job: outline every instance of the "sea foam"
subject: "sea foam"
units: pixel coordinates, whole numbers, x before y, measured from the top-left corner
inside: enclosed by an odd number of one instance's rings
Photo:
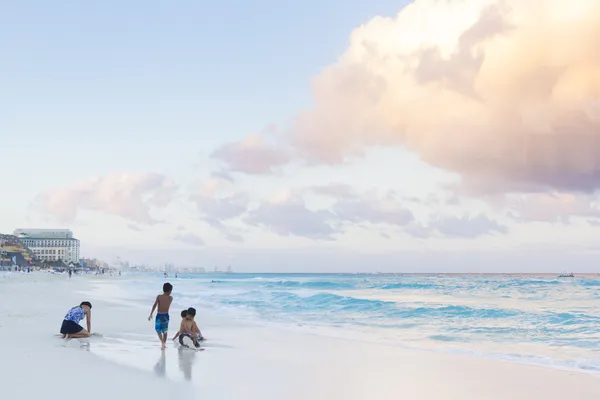
[[[212,274],[208,275],[185,275],[170,280],[174,285],[175,304],[184,308],[193,306],[228,314],[234,318],[262,324],[266,323],[331,336],[440,351],[469,353],[562,368],[570,368],[600,372],[600,305],[597,300],[600,295],[600,278],[596,276],[571,279],[559,279],[547,276],[469,275],[275,274]],[[142,277],[124,283],[139,296],[153,296],[162,277]]]

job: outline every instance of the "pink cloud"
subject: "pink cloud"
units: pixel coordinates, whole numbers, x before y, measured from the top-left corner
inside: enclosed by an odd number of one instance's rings
[[[600,58],[596,57],[600,35],[600,3],[596,0],[579,0],[574,4],[560,0],[534,1],[512,0],[471,0],[455,1],[415,0],[392,18],[377,17],[352,32],[349,47],[336,63],[325,69],[313,82],[314,108],[297,117],[287,138],[297,154],[313,162],[335,164],[360,155],[371,146],[403,146],[431,165],[461,174],[465,186],[482,191],[527,191],[551,188],[589,191],[600,186]],[[264,149],[259,141],[246,144],[229,145],[218,153],[234,170],[265,174],[289,159],[271,147]]]
[[[273,168],[287,164],[291,160],[286,151],[274,145],[265,142],[264,135],[258,134],[248,136],[245,140],[228,143],[219,148],[212,153],[211,157],[217,159],[221,160],[229,171],[256,175],[273,173]],[[223,171],[218,174],[223,176]]]
[[[591,195],[587,195],[567,193],[536,193],[524,195],[513,195],[506,198],[503,206],[513,218],[523,221],[554,222],[559,222],[568,223],[573,218],[600,218],[600,209],[597,197]]]
[[[154,173],[114,173],[108,175],[74,182],[66,186],[49,190],[39,195],[36,201],[43,211],[65,222],[74,221],[78,213],[82,209],[104,212],[109,214],[116,215],[137,223],[152,223],[156,222],[150,214],[150,207],[164,207],[168,205],[177,189],[177,186],[163,175]]]

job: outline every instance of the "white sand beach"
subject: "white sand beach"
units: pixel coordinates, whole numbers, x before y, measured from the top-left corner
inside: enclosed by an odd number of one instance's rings
[[[145,400],[172,398],[201,399],[459,399],[600,399],[600,376],[475,357],[414,350],[333,338],[244,323],[198,309],[198,323],[208,339],[205,345],[206,351],[198,352],[178,349],[172,342],[163,353],[147,315],[154,299],[149,298],[145,307],[118,290],[121,278],[75,277],[69,281],[66,277],[38,274],[14,274],[0,277],[0,342],[2,358],[0,369],[3,385],[3,397],[18,399],[47,399],[81,397],[87,400],[136,398]],[[93,303],[92,331],[103,335],[85,340],[62,341],[57,335],[63,317],[69,307],[88,299]],[[171,311],[170,338],[177,331],[179,310]]]

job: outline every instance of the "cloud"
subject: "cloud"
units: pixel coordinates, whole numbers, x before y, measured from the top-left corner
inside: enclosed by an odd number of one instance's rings
[[[282,149],[265,142],[264,135],[258,134],[254,134],[241,141],[228,143],[219,148],[212,153],[211,157],[219,160],[223,162],[228,170],[234,172],[240,172],[253,175],[268,174],[273,172],[273,168],[287,164],[290,160],[290,156]],[[223,175],[223,170],[218,175]]]
[[[341,183],[331,183],[327,185],[316,185],[309,188],[309,190],[319,195],[335,197],[349,197],[354,195],[355,191],[350,185]]]
[[[449,237],[474,238],[490,234],[504,234],[508,232],[508,228],[489,218],[482,214],[472,217],[467,215],[459,216],[447,216],[435,218],[428,224],[427,229],[437,232],[444,236]]]
[[[56,188],[40,194],[36,199],[36,203],[45,212],[64,222],[71,222],[75,220],[80,209],[84,209],[103,212],[119,216],[134,222],[149,224],[158,222],[150,214],[150,207],[165,207],[170,203],[177,189],[176,185],[164,175],[153,173],[114,173],[108,175],[74,182],[64,187]]]
[[[314,108],[298,116],[288,136],[290,143],[301,156],[311,161],[330,164],[342,162],[349,157],[362,155],[366,148],[373,146],[403,146],[431,165],[460,174],[464,185],[475,190],[490,192],[546,190],[587,191],[600,187],[600,58],[597,51],[600,46],[600,3],[596,0],[578,0],[574,3],[561,0],[467,0],[457,1],[415,0],[392,18],[377,17],[352,32],[349,47],[337,63],[324,70],[313,82]],[[267,171],[272,164],[280,165],[285,159],[280,157],[273,163],[267,156],[260,171]]]
[[[199,190],[196,189],[194,195],[193,193],[192,199],[203,197],[213,197],[219,190],[223,185],[224,181],[218,178],[212,178],[198,184],[200,186]]]
[[[386,224],[400,226],[405,226],[414,220],[412,212],[406,208],[401,202],[392,196],[389,195],[381,199],[371,199],[358,197],[354,199],[343,199],[338,201],[333,207],[333,212],[339,220],[353,223],[368,222],[374,224]]]
[[[141,231],[141,228],[138,226],[134,224],[128,224],[127,226],[130,230],[137,231]]]
[[[293,236],[324,240],[334,240],[335,235],[343,233],[344,225],[364,223],[406,226],[415,218],[391,192],[381,198],[376,192],[357,193],[350,185],[333,183],[329,185],[314,186],[295,191],[287,189],[278,192],[268,200],[260,202],[257,207],[251,209],[247,197],[242,194],[219,198],[210,198],[206,196],[198,196],[194,199],[204,214],[203,218],[215,228],[225,233],[230,240],[239,241],[238,237],[232,237],[227,227],[223,222],[228,219],[242,217],[244,222],[252,226],[264,227],[282,236]],[[311,209],[305,204],[304,195],[312,193],[334,198],[335,202],[329,209]]]
[[[233,178],[227,171],[217,170],[218,171],[213,171],[211,172],[211,176],[216,179],[218,179],[229,182],[230,183],[234,183],[234,179]]]
[[[329,185],[314,186],[295,191],[289,189],[280,191],[268,201],[262,202],[257,208],[250,211],[244,221],[251,225],[265,227],[282,236],[294,236],[324,240],[335,240],[336,236],[343,234],[348,227],[360,224],[384,225],[400,228],[408,228],[414,221],[414,215],[393,192],[389,192],[382,196],[376,191],[371,191],[359,193],[347,184],[333,183]],[[305,204],[304,196],[309,193],[314,193],[334,198],[335,202],[328,208],[322,209],[311,209]],[[363,228],[372,228],[364,225]]]
[[[190,200],[195,203],[198,210],[206,221],[211,223],[211,221],[218,222],[238,217],[246,211],[249,201],[248,196],[244,193],[239,192],[231,195],[220,195],[224,189],[231,189],[231,182],[220,178],[212,178],[205,181],[196,183],[192,189]]]
[[[468,215],[455,216],[432,215],[426,224],[416,220],[413,214],[406,204],[412,202],[423,203],[429,205],[434,204],[451,205],[455,203],[454,197],[447,198],[443,197],[430,199],[423,202],[413,198],[400,196],[392,190],[382,194],[374,190],[360,193],[352,189],[349,185],[338,183],[329,184],[310,187],[309,192],[327,195],[337,199],[331,209],[333,216],[329,222],[357,224],[368,223],[375,225],[386,225],[398,228],[411,236],[424,239],[436,236],[451,237],[476,238],[484,235],[498,233],[503,234],[508,232],[508,228],[482,214],[473,217]],[[389,233],[380,231],[380,237],[389,238]]]
[[[222,233],[226,239],[230,241],[240,243],[245,241],[242,236],[238,234],[233,233],[231,228],[219,219],[215,217],[206,216],[202,219],[207,223],[213,228]]]
[[[213,178],[195,185],[190,200],[195,203],[203,221],[207,223],[213,228],[219,231],[225,236],[227,240],[234,242],[243,242],[243,238],[239,235],[234,233],[225,223],[230,220],[238,218],[245,214],[249,205],[249,197],[244,193],[237,193],[230,195],[219,195],[222,189],[226,187],[230,188],[232,182],[218,178]]]
[[[202,214],[203,220],[222,233],[227,240],[240,243],[244,239],[232,231],[226,224],[228,220],[238,219],[247,225],[264,228],[281,236],[290,236],[329,241],[335,240],[353,225],[368,229],[374,229],[383,238],[390,238],[389,233],[383,230],[390,228],[404,232],[414,237],[425,238],[434,236],[459,237],[476,237],[495,232],[506,232],[506,228],[498,223],[483,216],[471,217],[443,217],[435,216],[427,225],[417,221],[407,205],[418,200],[405,198],[392,191],[383,192],[375,190],[361,192],[344,183],[334,183],[304,187],[297,190],[285,189],[277,192],[267,200],[254,204],[250,202],[247,193],[238,193],[228,196],[216,197],[215,183],[209,181],[199,186],[200,190],[192,196]],[[310,194],[315,194],[328,197],[334,201],[327,207],[323,208],[308,207],[304,199]]]
[[[517,220],[524,221],[551,222],[556,222],[569,223],[573,217],[586,218],[600,218],[600,210],[597,203],[598,201],[596,197],[591,195],[578,195],[570,193],[555,193],[538,193],[518,196],[512,195],[506,199],[506,208],[510,216]]]
[[[307,208],[301,198],[296,197],[280,198],[276,201],[263,202],[255,209],[249,212],[248,216],[245,218],[245,222],[254,226],[261,226],[266,228],[281,236],[295,236],[313,239],[328,240],[333,240],[334,236],[337,232],[328,221],[334,216],[328,211],[324,210],[314,211]]]
[[[413,222],[404,227],[403,231],[414,238],[425,239],[429,238],[435,235],[436,231],[434,227],[428,226],[423,224],[419,222]]]
[[[183,243],[188,244],[195,246],[204,246],[205,244],[204,240],[203,240],[198,236],[190,233],[186,233],[184,234],[177,234],[173,236],[173,240]]]
[[[367,222],[374,224],[386,224],[400,226],[405,226],[413,221],[414,217],[411,211],[405,207],[405,199],[397,196],[393,191],[389,191],[382,196],[375,190],[360,193],[347,184],[341,183],[331,183],[327,185],[317,185],[309,187],[308,191],[316,194],[334,198],[336,201],[331,210],[337,220],[342,222],[357,223]]]
[[[212,226],[219,229],[224,228],[223,223],[225,221],[239,217],[246,212],[248,205],[248,199],[246,195],[242,193],[238,193],[230,196],[218,197],[211,197],[204,195],[198,195],[192,196],[192,200],[196,203],[197,209],[201,212],[203,220]]]
[[[227,233],[225,238],[231,242],[239,243],[243,243],[244,242],[244,238],[240,235],[231,233]]]

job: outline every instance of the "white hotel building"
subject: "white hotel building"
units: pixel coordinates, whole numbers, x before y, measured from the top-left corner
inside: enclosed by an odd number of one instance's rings
[[[80,241],[73,237],[72,230],[62,229],[18,229],[14,231],[14,235],[18,237],[24,245],[31,249],[35,256],[44,261],[56,261],[61,260],[66,263],[78,263],[80,258]]]

